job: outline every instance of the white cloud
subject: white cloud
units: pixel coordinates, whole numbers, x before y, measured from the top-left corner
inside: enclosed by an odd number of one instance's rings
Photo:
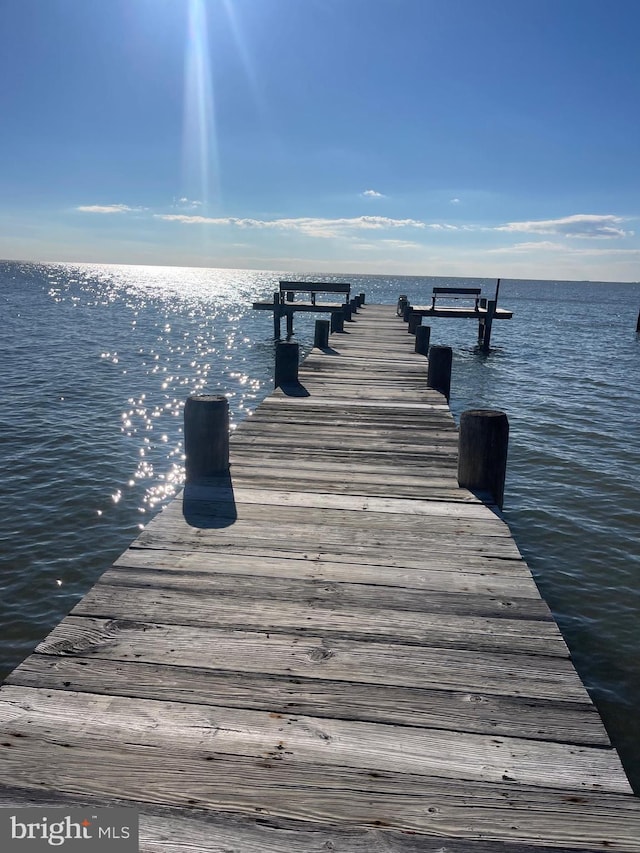
[[[634,232],[624,231],[620,226],[624,219],[618,216],[610,215],[579,214],[553,220],[538,220],[518,222],[510,222],[495,229],[499,231],[514,232],[522,232],[534,234],[553,234],[570,237],[611,238],[628,236]]]
[[[451,204],[458,204],[460,203],[460,199],[458,198],[454,198],[450,199],[450,201]]]
[[[176,221],[185,224],[224,226],[234,226],[242,228],[270,229],[295,231],[309,236],[327,238],[347,236],[360,231],[381,230],[403,228],[413,228],[424,229],[430,226],[420,220],[406,219],[395,219],[377,216],[366,216],[332,219],[307,217],[264,220],[231,217],[213,218],[196,215],[178,214],[155,214],[154,217],[166,221]]]
[[[365,197],[374,198],[383,198],[387,196],[373,189],[369,189],[364,191],[361,195]]]
[[[198,208],[202,206],[202,201],[194,200],[190,199],[186,197],[180,197],[174,205],[174,207],[184,207],[193,209]]]
[[[567,251],[566,245],[557,242],[547,241],[532,242],[519,243],[512,246],[493,249],[488,249],[486,252],[496,254],[509,254],[513,252],[549,251]]]
[[[136,209],[123,204],[114,204],[112,205],[88,205],[78,206],[76,209],[81,212],[90,213],[109,214],[129,212],[136,210]]]

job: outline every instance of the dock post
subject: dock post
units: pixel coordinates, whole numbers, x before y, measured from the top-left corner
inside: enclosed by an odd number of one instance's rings
[[[274,385],[276,388],[288,383],[298,383],[299,344],[292,342],[277,342],[275,352],[275,362]]]
[[[404,306],[403,310],[403,314],[402,314],[404,322],[408,322],[410,316],[412,311],[412,306],[407,302]]]
[[[636,328],[636,332],[640,332],[640,311],[639,311]]]
[[[344,321],[345,317],[343,309],[339,311],[332,311],[330,318],[330,330],[333,334],[333,332],[344,332]]]
[[[280,293],[277,291],[273,293],[273,312],[274,334],[274,339],[279,339],[281,331],[281,316],[280,297]]]
[[[458,464],[458,482],[460,486],[475,491],[489,492],[497,505],[501,510],[503,505],[509,430],[507,415],[500,410],[467,410],[461,414],[460,422]]]
[[[415,352],[425,356],[428,356],[430,338],[431,328],[430,326],[419,325],[416,329]]]
[[[406,295],[400,295],[398,299],[396,310],[397,316],[402,317],[404,316],[404,309],[408,303],[408,299]]]
[[[417,328],[421,325],[422,319],[421,315],[411,311],[409,315],[408,324],[408,330],[407,330],[409,334],[416,334]]]
[[[451,375],[452,367],[452,348],[447,346],[430,346],[428,353],[428,360],[427,383],[428,387],[432,388],[442,393],[449,402],[450,395]]]
[[[345,303],[343,306],[344,321],[348,322],[352,320],[352,309],[350,303]]]
[[[227,398],[222,395],[192,395],[186,399],[184,411],[184,443],[186,459],[186,483],[206,477],[228,475],[229,469],[229,407]]]
[[[287,338],[293,337],[293,324],[294,314],[293,310],[286,310],[286,332]]]
[[[314,347],[323,349],[328,347],[329,343],[329,334],[330,320],[317,319],[315,323],[314,336]]]
[[[487,303],[487,312],[484,318],[484,322],[482,324],[482,337],[479,342],[483,351],[488,351],[490,347],[490,340],[491,336],[492,322],[496,309],[496,304],[495,300],[489,300]]]
[[[363,305],[365,304],[365,300],[366,296],[365,293],[360,293],[359,296],[360,300],[360,304]]]
[[[351,311],[352,309],[352,314],[353,314],[357,313],[358,305],[357,307],[357,302],[355,298],[352,298],[350,301]]]

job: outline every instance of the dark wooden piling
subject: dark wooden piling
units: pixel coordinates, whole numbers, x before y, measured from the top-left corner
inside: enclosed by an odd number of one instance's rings
[[[321,348],[327,348],[329,343],[330,321],[329,320],[317,319],[315,323],[314,336],[314,347]]]
[[[449,402],[450,394],[451,377],[452,367],[452,348],[447,346],[430,346],[428,353],[428,363],[427,386],[441,392]]]
[[[496,312],[496,300],[487,300],[486,313],[479,321],[478,341],[483,351],[488,351],[490,348],[490,343],[493,320]]]
[[[184,410],[184,436],[186,476],[187,483],[204,478],[226,474],[229,470],[229,409],[227,397],[221,395],[194,395],[187,398]]]
[[[296,383],[298,379],[299,355],[299,344],[294,342],[277,342],[275,352],[275,362],[274,385],[276,388],[288,383]]]
[[[428,354],[430,341],[431,327],[429,326],[419,325],[416,329],[415,352],[427,356]]]
[[[330,322],[330,332],[342,332],[344,329],[344,325],[345,315],[343,310],[339,311],[335,311],[331,313]]]
[[[365,303],[366,296],[364,292],[363,292],[359,294],[360,305],[364,305]]]
[[[412,311],[409,313],[407,333],[415,335],[417,328],[421,325],[422,317],[418,314]]]
[[[352,319],[352,309],[351,304],[348,302],[343,305],[342,312],[344,316],[344,321],[349,323]]]
[[[282,310],[280,306],[280,294],[278,290],[273,293],[273,312],[274,334],[274,339],[279,339],[281,331],[281,316]]]
[[[460,419],[458,462],[458,481],[460,486],[471,491],[488,492],[499,508],[503,506],[509,431],[508,419],[504,412],[493,410],[481,409],[464,411]]]
[[[636,332],[640,332],[640,310],[638,314],[636,329]]]

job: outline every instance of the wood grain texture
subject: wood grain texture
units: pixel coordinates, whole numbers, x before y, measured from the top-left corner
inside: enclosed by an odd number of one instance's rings
[[[391,306],[364,306],[322,352],[316,348],[299,368],[299,385],[276,389],[230,438],[231,480],[209,477],[192,484],[158,516],[0,689],[0,805],[133,805],[141,811],[141,851],[239,853],[313,853],[330,850],[346,853],[527,853],[555,850],[613,850],[640,853],[640,810],[600,719],[571,662],[568,650],[501,515],[485,496],[457,486],[457,429],[443,395],[426,387],[427,363]]]

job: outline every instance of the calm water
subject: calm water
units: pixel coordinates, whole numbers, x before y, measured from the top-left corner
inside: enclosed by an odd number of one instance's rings
[[[0,262],[0,298],[3,332],[0,368],[0,515],[1,523],[0,678],[18,664],[126,547],[153,513],[180,488],[182,473],[182,406],[190,392],[227,392],[236,425],[272,389],[271,315],[250,310],[251,300],[269,296],[284,273],[245,271]],[[637,792],[640,788],[640,472],[640,338],[635,331],[640,299],[640,285],[552,282],[502,281],[500,303],[516,312],[513,321],[494,324],[492,353],[483,356],[474,349],[476,327],[473,321],[432,320],[432,342],[454,346],[451,406],[456,416],[469,407],[496,407],[508,412],[511,432],[504,515],[570,645],[577,668],[598,705]],[[434,284],[474,284],[475,280],[347,276],[370,302],[394,303],[405,292],[414,303],[423,302]],[[296,318],[297,337],[308,350],[312,339],[312,318]],[[491,297],[495,282],[476,280]]]

